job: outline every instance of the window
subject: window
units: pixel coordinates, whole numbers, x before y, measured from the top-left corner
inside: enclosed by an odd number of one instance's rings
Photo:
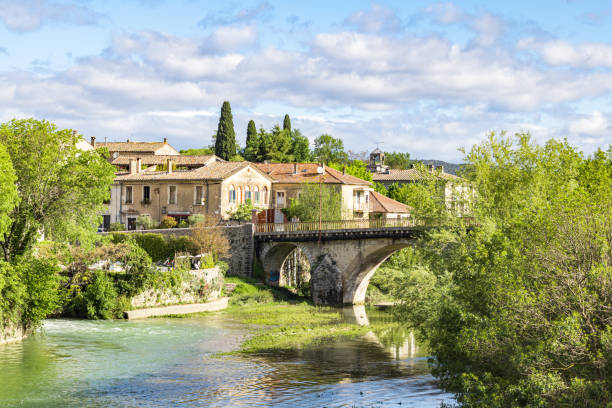
[[[285,204],[285,192],[283,191],[277,191],[276,194],[276,207],[279,208],[284,208]]]
[[[195,189],[195,203],[196,205],[200,205],[203,204],[203,187],[201,186],[196,186]]]
[[[176,186],[169,186],[169,192],[168,203],[171,204],[176,204],[177,200],[177,197]]]
[[[268,204],[268,191],[267,187],[264,186],[263,191],[263,202],[264,204]]]
[[[235,203],[236,201],[236,193],[235,189],[233,185],[231,185],[229,189],[229,202],[231,203]]]
[[[253,202],[257,204],[259,204],[260,200],[260,194],[258,186],[254,186],[253,193]]]
[[[245,203],[247,200],[251,200],[252,202],[252,193],[249,186],[246,186],[245,189]]]
[[[237,196],[237,200],[239,204],[240,203],[242,202],[242,192],[241,187],[238,187],[236,192]]]
[[[132,190],[132,186],[126,186],[125,189],[125,203],[127,204],[131,204],[133,201]]]
[[[148,202],[150,202],[151,197],[150,194],[150,186],[143,186],[143,201]]]

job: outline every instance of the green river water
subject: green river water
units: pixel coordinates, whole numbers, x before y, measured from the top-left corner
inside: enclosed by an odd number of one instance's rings
[[[438,407],[442,401],[452,402],[452,396],[440,390],[428,371],[426,357],[410,336],[387,333],[383,339],[371,332],[362,339],[331,341],[327,344],[286,353],[253,356],[215,355],[219,352],[235,350],[249,332],[248,328],[219,315],[177,319],[168,318],[128,321],[47,320],[40,332],[22,342],[0,345],[0,407],[57,407],[267,407]]]

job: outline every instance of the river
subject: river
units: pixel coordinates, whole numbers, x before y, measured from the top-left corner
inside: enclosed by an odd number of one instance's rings
[[[383,336],[370,333],[361,339],[331,341],[324,345],[279,354],[250,356],[216,355],[220,352],[235,350],[248,333],[248,328],[220,315],[189,318],[166,318],[131,321],[46,320],[40,332],[22,342],[0,346],[0,406],[53,407],[251,407],[255,406],[308,407],[438,407],[442,401],[452,402],[452,396],[440,390],[428,371],[426,357],[411,335],[388,333]]]

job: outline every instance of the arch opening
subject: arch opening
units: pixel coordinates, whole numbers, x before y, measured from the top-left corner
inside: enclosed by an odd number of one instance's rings
[[[266,281],[269,285],[294,288],[297,290],[307,290],[310,282],[310,261],[304,250],[297,245],[292,243],[279,243],[268,250],[263,256],[262,262],[266,276]]]
[[[382,264],[394,253],[404,248],[410,247],[409,243],[388,245],[377,249],[365,256],[355,260],[349,269],[350,271],[344,284],[343,299],[343,303],[348,304],[364,304],[366,299],[366,293],[371,279]]]

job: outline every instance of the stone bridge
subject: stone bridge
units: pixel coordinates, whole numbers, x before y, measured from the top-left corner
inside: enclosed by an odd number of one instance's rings
[[[267,274],[279,274],[285,260],[294,249],[299,248],[311,265],[310,287],[314,303],[320,305],[360,304],[364,302],[367,287],[371,278],[381,263],[396,251],[414,244],[415,239],[424,232],[424,228],[410,225],[386,227],[374,225],[370,228],[360,228],[332,229],[319,231],[311,228],[307,230],[292,229],[288,231],[281,225],[267,229],[269,230],[256,229],[254,233],[255,243],[255,253]]]

